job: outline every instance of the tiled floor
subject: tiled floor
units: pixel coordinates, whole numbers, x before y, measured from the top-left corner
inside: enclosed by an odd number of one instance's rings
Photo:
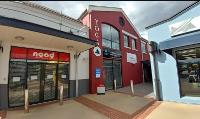
[[[6,111],[0,111],[0,119],[4,119],[6,116]]]

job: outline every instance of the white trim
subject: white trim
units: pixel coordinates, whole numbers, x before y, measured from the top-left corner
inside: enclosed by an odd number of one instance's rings
[[[135,39],[138,39],[135,35],[131,34],[128,32],[124,30],[121,31],[124,33],[124,34],[129,36]]]

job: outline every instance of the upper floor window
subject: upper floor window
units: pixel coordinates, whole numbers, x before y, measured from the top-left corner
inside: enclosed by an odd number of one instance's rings
[[[132,49],[136,49],[136,39],[132,39]]]
[[[129,37],[126,35],[124,35],[124,47],[128,47],[126,48],[130,47],[129,41]]]
[[[141,47],[142,53],[146,53],[146,43],[142,42],[141,43]]]
[[[102,38],[103,46],[114,49],[119,50],[119,45],[120,47],[119,42],[119,33],[115,28],[111,26],[106,24],[102,24]]]

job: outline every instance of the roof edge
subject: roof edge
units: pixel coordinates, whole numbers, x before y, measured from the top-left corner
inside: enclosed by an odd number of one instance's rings
[[[137,34],[138,34],[139,38],[141,38],[141,35],[140,34],[133,24],[129,18],[125,13],[122,8],[112,7],[103,6],[89,5],[87,9],[82,13],[78,19],[78,20],[82,20],[85,15],[90,12],[94,10],[91,9],[91,7],[96,7],[100,8],[101,7],[106,8],[110,9],[108,8],[112,9],[113,8],[114,9],[118,9],[118,11],[116,10],[116,12],[120,12],[122,13],[131,25]],[[98,11],[100,10],[95,10]],[[113,11],[115,10],[110,10]]]

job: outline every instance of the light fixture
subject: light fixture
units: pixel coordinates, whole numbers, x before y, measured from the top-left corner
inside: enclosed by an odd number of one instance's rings
[[[69,50],[71,50],[75,47],[71,45],[69,45],[65,47]]]
[[[21,41],[23,41],[25,38],[22,36],[16,36],[15,39]]]

